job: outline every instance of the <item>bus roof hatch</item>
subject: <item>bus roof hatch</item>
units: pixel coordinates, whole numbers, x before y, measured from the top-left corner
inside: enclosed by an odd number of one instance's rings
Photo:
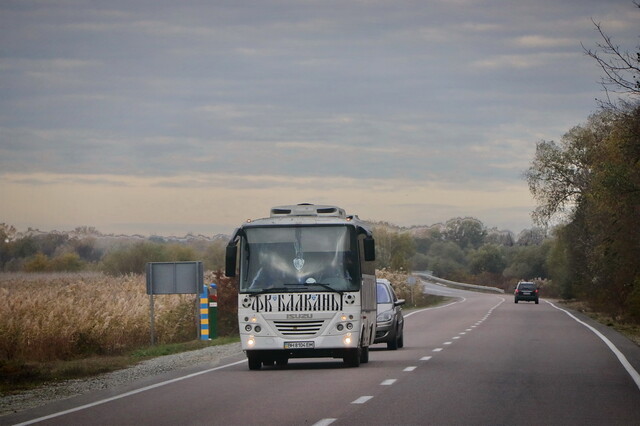
[[[271,209],[270,217],[299,216],[324,216],[346,218],[346,214],[345,210],[335,206],[306,204],[282,206],[275,207]]]

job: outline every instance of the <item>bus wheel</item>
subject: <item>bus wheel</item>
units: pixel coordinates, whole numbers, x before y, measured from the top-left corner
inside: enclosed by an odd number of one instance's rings
[[[361,359],[361,357],[360,348],[355,348],[351,349],[347,349],[344,356],[343,355],[343,360],[347,367],[359,367]]]
[[[250,370],[257,370],[261,369],[262,364],[262,360],[261,359],[257,354],[247,352],[248,361],[248,365]]]
[[[360,362],[364,364],[369,362],[369,347],[363,347],[361,350]]]

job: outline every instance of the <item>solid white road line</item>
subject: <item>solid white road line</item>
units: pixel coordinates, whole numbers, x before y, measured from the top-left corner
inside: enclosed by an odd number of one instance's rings
[[[244,359],[243,360],[217,367],[205,370],[155,384],[141,388],[118,395],[91,403],[70,409],[49,415],[34,419],[15,425],[14,426],[28,425],[79,411],[116,400],[140,393],[169,384],[177,382],[231,366],[247,362]]]
[[[582,321],[566,310],[558,307],[546,300],[544,301],[549,304],[556,309],[562,311],[579,323],[586,327],[599,337],[609,348],[616,356],[620,362],[626,370],[640,390],[640,375],[633,367],[628,361],[627,359],[617,347],[601,333],[596,329],[588,324]]]

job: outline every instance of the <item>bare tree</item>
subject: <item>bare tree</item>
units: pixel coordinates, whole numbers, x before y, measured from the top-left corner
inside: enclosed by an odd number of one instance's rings
[[[592,20],[594,25],[601,37],[602,41],[596,44],[596,49],[589,49],[582,45],[584,52],[598,63],[604,73],[601,79],[601,83],[605,91],[606,97],[606,101],[599,101],[603,107],[617,109],[616,104],[611,98],[610,93],[615,93],[630,96],[632,102],[622,101],[623,105],[633,104],[640,96],[640,45],[637,46],[637,51],[633,53],[627,51],[623,51],[604,31],[600,23]],[[640,1],[634,1],[635,6],[640,8]]]

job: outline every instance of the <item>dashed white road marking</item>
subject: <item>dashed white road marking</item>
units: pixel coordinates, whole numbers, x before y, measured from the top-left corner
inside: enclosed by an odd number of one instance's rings
[[[319,421],[312,425],[313,426],[327,426],[331,424],[337,420],[336,418],[326,418]]]
[[[489,317],[489,316],[499,305],[505,301],[505,299],[501,298],[502,300],[492,308],[488,312],[483,319],[475,323],[475,325],[471,326],[463,332],[459,333],[459,336],[454,337],[451,339],[460,339],[460,335],[464,335],[481,324],[485,320]],[[314,424],[311,426],[327,426],[338,420],[334,418],[325,418]],[[354,404],[363,404],[373,398],[373,396],[362,396],[351,403]],[[386,379],[379,385],[389,386],[395,383],[398,379]],[[408,372],[413,371],[418,367],[414,366],[408,366],[403,371]],[[422,356],[419,361],[429,361],[433,356]],[[405,316],[405,318],[411,315],[425,310],[434,309],[436,308],[427,308],[422,310],[413,312]],[[431,350],[434,352],[440,352],[444,349],[442,347]],[[437,307],[438,308],[446,307],[459,302],[455,302],[448,305]],[[449,341],[442,344],[446,345],[450,345],[454,342]],[[462,300],[463,303],[466,300]],[[639,388],[640,384],[638,384]]]
[[[363,404],[373,398],[373,396],[362,396],[352,402],[351,404]]]
[[[451,306],[458,303],[462,303],[466,301],[466,298],[462,297],[461,300],[455,301],[446,305],[444,305],[433,307],[426,308],[410,312],[405,315],[404,314],[404,318],[410,317],[412,315],[425,311],[444,308]]]

